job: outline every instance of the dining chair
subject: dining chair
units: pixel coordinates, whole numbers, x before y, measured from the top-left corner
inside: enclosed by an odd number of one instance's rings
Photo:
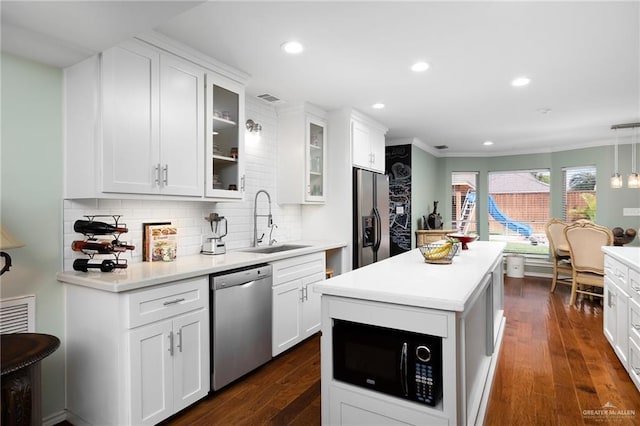
[[[570,305],[575,304],[577,293],[586,294],[603,298],[603,294],[595,291],[594,287],[604,288],[604,252],[600,249],[604,246],[609,246],[613,244],[613,234],[609,228],[590,222],[578,222],[567,226],[564,230],[564,235],[568,243],[573,271],[572,276],[572,288],[570,301]]]
[[[545,225],[545,232],[549,245],[549,254],[552,262],[553,270],[553,274],[550,292],[554,292],[558,282],[572,286],[572,277],[573,271],[570,260],[570,254],[568,250],[568,244],[564,234],[564,230],[568,224],[557,218],[551,218]]]

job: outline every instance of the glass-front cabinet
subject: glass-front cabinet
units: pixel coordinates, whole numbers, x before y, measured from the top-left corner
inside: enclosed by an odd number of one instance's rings
[[[207,74],[206,78],[207,92],[207,127],[206,134],[205,197],[224,199],[242,199],[245,188],[244,162],[245,158],[244,141],[244,110],[244,87],[240,84],[231,80],[215,74]]]
[[[306,200],[320,202],[324,201],[325,195],[325,170],[326,148],[325,133],[326,123],[311,118],[307,118],[307,172],[306,176],[307,190]]]
[[[313,204],[324,203],[326,199],[327,181],[326,175],[327,147],[327,125],[325,119],[326,113],[313,105],[306,103],[302,105],[280,109],[278,111],[278,204]]]

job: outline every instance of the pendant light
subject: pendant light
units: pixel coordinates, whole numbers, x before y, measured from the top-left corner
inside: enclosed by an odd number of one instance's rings
[[[628,188],[640,188],[640,178],[636,168],[636,155],[637,133],[637,126],[634,133],[634,140],[632,144],[631,155],[632,156],[631,161],[632,166],[631,167],[631,172],[628,176],[627,183]]]
[[[616,139],[614,147],[614,172],[611,177],[610,182],[610,186],[614,189],[618,189],[622,187],[622,180],[621,176],[618,172],[618,131],[616,126],[612,126],[616,133]]]

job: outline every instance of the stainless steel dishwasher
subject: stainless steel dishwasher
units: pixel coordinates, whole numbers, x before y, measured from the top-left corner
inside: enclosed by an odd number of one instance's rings
[[[218,275],[210,275],[212,323],[211,330],[212,377],[211,386],[213,390],[217,390],[270,360],[272,351],[272,266],[264,264],[248,268],[229,271]]]

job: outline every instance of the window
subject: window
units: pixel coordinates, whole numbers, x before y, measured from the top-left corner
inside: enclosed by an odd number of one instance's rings
[[[478,172],[452,172],[452,201],[451,218],[452,228],[464,234],[477,234],[477,218],[475,210],[476,204],[476,192]]]
[[[577,167],[563,168],[562,172],[563,178],[563,187],[562,208],[564,221],[571,222],[580,219],[587,219],[595,221],[596,207],[596,166]]]
[[[529,254],[548,254],[548,247],[545,243],[546,239],[543,225],[548,221],[550,209],[550,172],[548,168],[538,170],[490,172],[488,176],[488,189],[489,193],[487,205],[489,222],[489,240],[507,241],[507,246],[505,251]]]

